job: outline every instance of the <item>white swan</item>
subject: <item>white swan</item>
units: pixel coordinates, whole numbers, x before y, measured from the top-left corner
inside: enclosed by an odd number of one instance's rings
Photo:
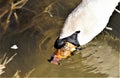
[[[103,31],[103,30],[106,26],[110,18],[110,17],[115,9],[115,8],[118,4],[120,1],[120,0],[82,0],[82,2],[71,12],[73,13],[70,13],[64,24],[64,26],[60,35],[59,40],[62,39],[66,38],[70,36],[77,31],[81,31],[80,32],[77,37],[78,41],[80,45],[84,45],[89,42],[97,35],[101,32]]]

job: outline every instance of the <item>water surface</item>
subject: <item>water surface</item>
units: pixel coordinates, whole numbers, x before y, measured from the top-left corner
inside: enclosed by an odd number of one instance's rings
[[[33,69],[35,69],[30,76],[33,77],[83,77],[81,78],[88,77],[118,77],[119,75],[119,62],[120,42],[120,37],[119,33],[120,31],[119,26],[120,28],[120,21],[119,23],[120,18],[120,14],[116,12],[113,14],[108,25],[109,26],[113,28],[113,30],[111,31],[105,29],[105,30],[92,41],[85,46],[83,46],[84,48],[76,53],[75,55],[69,58],[62,60],[60,65],[54,65],[49,63],[48,60],[51,56],[52,54],[55,50],[53,46],[55,41],[59,34],[65,20],[65,19],[70,12],[80,3],[80,0],[67,0],[63,1],[57,0],[56,1],[52,0],[40,0],[42,1],[36,0],[34,1],[30,0],[26,6],[24,6],[33,11],[24,10],[20,10],[18,11],[20,23],[21,24],[17,25],[13,23],[12,22],[6,33],[1,37],[0,42],[0,53],[1,57],[6,52],[8,57],[12,56],[14,53],[18,53],[17,54],[13,60],[8,64],[4,74],[3,73],[2,77],[11,77],[18,70],[22,71],[20,73],[21,76],[25,76],[25,74]],[[15,44],[18,46],[18,50],[14,50],[10,49],[10,47]],[[15,20],[12,21],[15,22]]]

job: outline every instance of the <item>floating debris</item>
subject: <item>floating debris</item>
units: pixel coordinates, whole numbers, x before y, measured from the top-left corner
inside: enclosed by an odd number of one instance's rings
[[[14,55],[9,58],[5,55],[7,54],[4,55],[2,61],[3,59],[3,64],[1,61],[0,64],[0,75],[1,75],[6,72],[3,70],[5,69],[7,64],[11,61],[13,60],[13,59],[17,54],[16,52]]]
[[[110,27],[106,27],[107,30],[112,30],[110,31],[114,30]]]
[[[17,45],[13,45],[12,47],[11,45],[11,49],[15,49],[13,50],[18,49],[18,46]]]

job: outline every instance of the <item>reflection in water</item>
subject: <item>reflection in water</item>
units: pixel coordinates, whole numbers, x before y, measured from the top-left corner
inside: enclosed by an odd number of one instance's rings
[[[120,31],[119,27],[119,23],[118,19],[120,19],[120,15],[117,13],[115,11],[108,25],[109,26],[113,28],[113,30],[111,31],[103,30],[106,31],[102,33],[96,38],[85,46],[83,46],[84,48],[76,53],[75,55],[67,59],[65,59],[61,61],[61,65],[54,65],[49,63],[48,60],[51,56],[55,50],[53,47],[54,42],[58,35],[62,27],[65,18],[68,13],[74,7],[78,4],[79,0],[71,0],[61,1],[57,0],[51,7],[51,11],[50,11],[53,15],[53,17],[50,17],[48,13],[41,12],[35,11],[39,13],[33,17],[30,22],[28,23],[23,22],[23,26],[27,26],[24,28],[25,27],[20,27],[18,26],[19,29],[12,33],[6,34],[0,39],[0,56],[4,54],[6,52],[8,57],[12,56],[14,53],[18,53],[14,59],[7,65],[6,71],[2,76],[6,77],[9,76],[13,76],[13,75],[17,70],[21,70],[20,75],[23,76],[27,72],[28,72],[34,68],[35,68],[35,71],[30,75],[33,77],[105,77],[109,76],[111,77],[115,77],[119,75],[119,70],[118,64],[120,47],[120,37],[118,33]],[[16,49],[11,49],[10,47],[15,44],[20,48]],[[47,5],[52,3],[48,1],[45,6],[41,6],[37,8],[43,8]],[[68,3],[68,1],[72,1],[74,3],[72,4]],[[64,11],[66,15],[63,15],[65,14],[58,11]],[[38,4],[42,3],[37,0],[35,1],[40,3]],[[11,30],[13,29],[9,29],[9,33]],[[21,11],[20,16],[22,12],[23,11]],[[107,33],[105,32],[109,32],[109,34]],[[28,6],[30,7],[29,3]],[[32,1],[34,2],[33,4],[36,2]],[[22,16],[21,19],[23,19]],[[56,8],[58,7],[59,9]]]

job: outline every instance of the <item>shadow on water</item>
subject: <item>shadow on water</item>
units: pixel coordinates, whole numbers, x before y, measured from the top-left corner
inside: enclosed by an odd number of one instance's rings
[[[19,18],[20,22],[20,24],[15,26],[10,26],[5,34],[1,37],[0,42],[0,56],[2,56],[6,52],[8,57],[12,56],[14,53],[18,53],[17,54],[13,60],[8,64],[4,74],[3,73],[2,77],[10,77],[14,75],[17,70],[21,70],[20,75],[23,76],[28,72],[34,68],[35,70],[32,72],[31,77],[108,77],[106,76],[113,77],[118,77],[119,73],[119,61],[120,41],[120,36],[118,32],[120,32],[120,29],[118,28],[120,24],[119,22],[120,16],[117,12],[114,12],[108,25],[109,26],[113,28],[113,30],[111,31],[105,30],[92,41],[85,46],[82,46],[86,48],[82,50],[81,50],[74,55],[67,59],[64,59],[59,66],[57,65],[50,64],[48,61],[52,54],[55,50],[53,46],[55,40],[59,34],[62,27],[65,19],[69,12],[70,12],[75,8],[77,4],[79,4],[80,0],[68,0],[64,1],[56,0],[58,1],[50,0],[45,0],[37,1],[39,0],[34,1],[30,0],[26,6],[26,7],[31,9],[35,14],[31,13],[29,16],[28,11],[20,10],[19,12],[19,16],[27,16],[25,17],[21,17]],[[18,46],[18,50],[14,50],[10,48],[10,47],[15,44]],[[34,3],[30,5],[31,1],[32,2]],[[36,3],[40,5],[35,5],[35,2]],[[68,1],[72,1],[72,4],[71,2],[69,3]],[[16,25],[12,23],[11,23],[11,25]],[[47,10],[43,9],[47,8]],[[34,4],[35,6],[33,7]],[[24,19],[25,21],[22,20]]]

